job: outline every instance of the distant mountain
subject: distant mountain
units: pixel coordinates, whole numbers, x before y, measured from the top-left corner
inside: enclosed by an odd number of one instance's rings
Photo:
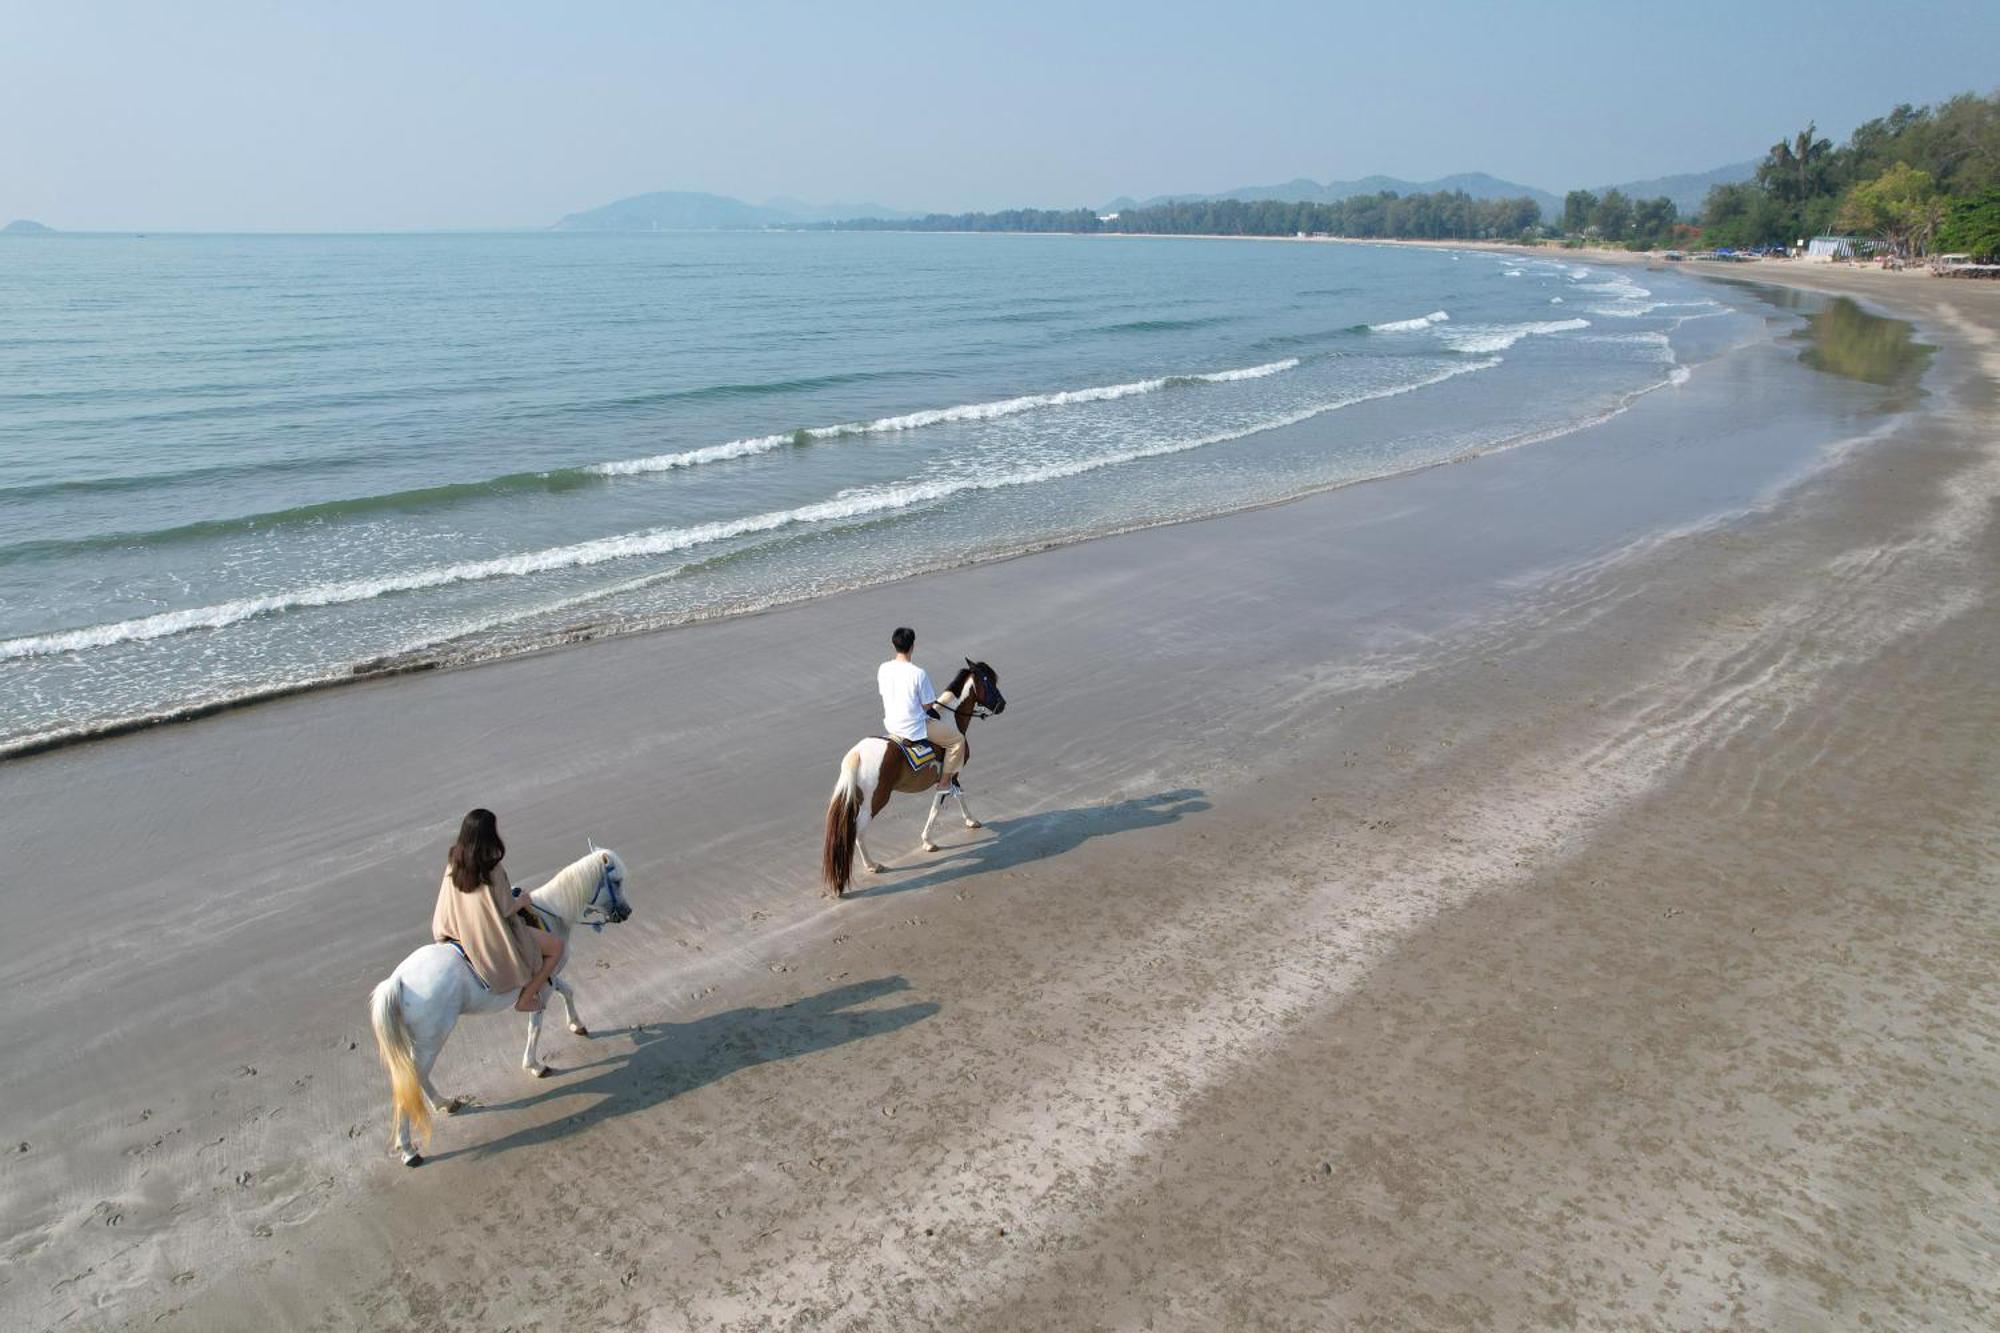
[[[1138,201],[1126,196],[1111,202],[1103,211],[1110,212],[1169,203],[1224,200],[1332,203],[1355,196],[1392,192],[1403,194],[1461,191],[1476,199],[1518,198],[1524,196],[1534,199],[1547,216],[1559,215],[1562,201],[1550,192],[1482,173],[1460,173],[1421,183],[1380,175],[1351,180],[1320,183],[1304,178],[1277,185],[1243,187],[1218,194],[1187,194],[1158,196]]]
[[[37,221],[23,219],[12,221],[0,228],[0,232],[18,234],[44,234],[51,233],[55,230]]]
[[[561,218],[556,230],[600,231],[733,230],[794,226],[866,218],[897,221],[914,219],[920,215],[871,203],[817,205],[784,196],[757,205],[735,198],[701,192],[665,191],[634,196]],[[1117,212],[1163,204],[1223,200],[1334,203],[1348,198],[1392,191],[1400,195],[1460,191],[1478,200],[1530,197],[1551,221],[1561,217],[1562,199],[1552,192],[1474,171],[1419,182],[1383,175],[1321,183],[1303,177],[1280,184],[1242,187],[1221,193],[1160,195],[1141,200],[1121,196],[1098,211]],[[1632,198],[1669,197],[1683,217],[1696,214],[1712,186],[1752,179],[1756,163],[1744,162],[1711,170],[1629,182],[1613,186]],[[16,223],[8,230],[27,229]]]
[[[741,230],[868,217],[900,219],[916,215],[870,203],[814,205],[785,197],[760,205],[729,197],[697,192],[665,191],[634,196],[566,216],[554,225],[556,230],[617,231]]]
[[[1655,198],[1663,195],[1672,201],[1681,217],[1685,218],[1698,213],[1710,189],[1717,185],[1738,183],[1754,179],[1758,162],[1747,161],[1699,173],[1686,173],[1630,182],[1611,187],[1599,188],[1596,193],[1602,194],[1605,189],[1616,188],[1629,197],[1639,199]]]

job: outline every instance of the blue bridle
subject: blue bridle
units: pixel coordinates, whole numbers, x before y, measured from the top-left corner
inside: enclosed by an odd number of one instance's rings
[[[601,866],[594,891],[578,918],[578,925],[589,924],[594,931],[601,932],[604,925],[621,923],[629,917],[631,910],[620,894],[618,881],[622,878],[615,865],[607,860]],[[587,922],[583,917],[594,909],[599,912],[599,919]]]

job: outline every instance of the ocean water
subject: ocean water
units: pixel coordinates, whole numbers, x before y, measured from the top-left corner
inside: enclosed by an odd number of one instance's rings
[[[1255,505],[1557,436],[1681,384],[1699,362],[1767,334],[1765,317],[1682,275],[1442,250],[1169,239],[843,234],[545,235],[361,237],[42,237],[0,240],[0,748],[395,666],[498,655],[578,637],[723,615],[1109,531]]]

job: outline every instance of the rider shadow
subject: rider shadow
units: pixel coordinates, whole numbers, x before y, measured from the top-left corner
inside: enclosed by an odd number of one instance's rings
[[[565,1078],[536,1093],[505,1102],[476,1104],[459,1115],[501,1111],[515,1112],[557,1098],[586,1094],[599,1098],[590,1108],[551,1123],[523,1128],[499,1139],[437,1154],[426,1159],[438,1163],[460,1156],[476,1157],[560,1139],[598,1121],[645,1110],[757,1065],[790,1059],[896,1031],[935,1015],[942,1006],[933,1002],[913,1002],[890,1008],[862,1009],[854,1007],[909,989],[910,983],[899,975],[840,986],[778,1007],[747,1007],[719,1012],[684,1023],[657,1023],[595,1033],[596,1040],[625,1034],[636,1044],[633,1050],[560,1071],[565,1074],[589,1074],[585,1079]]]
[[[965,846],[945,848],[924,874],[878,886],[849,891],[847,898],[880,897],[940,885],[968,876],[986,874],[1066,854],[1091,838],[1162,826],[1211,809],[1202,789],[1182,788],[1104,805],[1081,806],[986,823],[993,836]]]

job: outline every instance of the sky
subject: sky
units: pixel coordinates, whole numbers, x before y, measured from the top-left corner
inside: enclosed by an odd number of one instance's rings
[[[701,190],[753,200],[868,201],[915,210],[1096,206],[1115,198],[1383,173],[1415,180],[1476,170],[1558,192],[1745,161],[1812,119],[1836,140],[1893,105],[2000,87],[2000,2],[1619,5],[1295,2],[933,3],[453,3],[0,0],[0,214],[78,230],[378,230],[546,226],[564,214],[654,189]]]

